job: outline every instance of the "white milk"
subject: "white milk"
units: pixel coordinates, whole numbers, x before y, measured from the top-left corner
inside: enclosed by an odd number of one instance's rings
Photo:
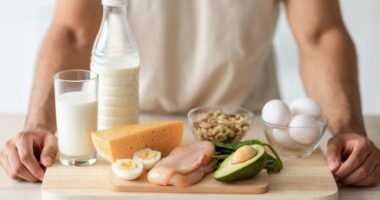
[[[91,138],[91,132],[96,131],[97,129],[97,102],[93,95],[83,92],[68,92],[62,94],[56,99],[57,119],[57,126],[59,150],[61,154],[62,153],[67,156],[83,156],[92,154],[96,151],[93,145]]]
[[[139,108],[138,101],[139,97],[138,90],[138,86],[140,59],[137,45],[135,41],[127,19],[127,8],[126,3],[122,6],[118,2],[118,5],[103,1],[104,5],[102,22],[96,39],[93,47],[91,59],[91,70],[99,74],[99,80],[98,84],[99,88],[98,109],[99,107],[98,118],[98,130],[106,129],[121,125],[134,124],[139,122]]]
[[[113,65],[107,65],[106,62],[101,64],[93,62],[91,66],[91,70],[99,74],[98,108],[98,130],[101,130],[127,124],[134,124],[139,122],[139,102],[138,104],[139,96],[138,92],[139,60],[123,59],[117,63],[125,65],[124,67],[116,67]],[[115,62],[111,63],[115,64]]]

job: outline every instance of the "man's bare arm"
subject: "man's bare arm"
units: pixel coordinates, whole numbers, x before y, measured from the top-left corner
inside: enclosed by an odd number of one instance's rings
[[[78,68],[88,69],[89,67],[92,44],[96,36],[100,23],[102,11],[100,2],[92,0],[57,0],[56,11],[52,24],[42,45],[38,58],[31,98],[28,115],[25,124],[25,129],[42,128],[54,132],[56,129],[53,84],[53,75],[57,72],[67,69]]]
[[[24,180],[32,182],[41,181],[44,175],[43,169],[41,165],[45,167],[49,166],[54,162],[57,151],[57,139],[52,133],[56,132],[55,112],[53,88],[53,76],[56,72],[67,69],[76,68],[83,68],[88,69],[92,45],[99,27],[102,14],[100,0],[58,0],[54,19],[46,37],[42,45],[38,58],[33,88],[29,110],[24,130],[16,134],[11,138],[7,140],[6,144],[0,149],[0,164],[7,174],[13,179],[20,180]]]
[[[334,175],[337,181],[347,185],[362,186],[373,186],[379,183],[380,179],[380,163],[378,158],[380,155],[380,151],[366,135],[361,109],[360,95],[359,91],[357,61],[354,45],[348,34],[341,18],[339,7],[338,0],[286,0],[286,6],[289,20],[300,50],[301,60],[301,73],[307,94],[320,102],[326,115],[328,116],[330,123],[330,129],[334,135],[329,141],[327,148],[327,161],[330,169]]]
[[[337,0],[309,0],[305,1],[287,0],[286,5],[289,21],[296,38],[300,50],[301,60],[301,73],[306,91],[309,96],[319,101],[330,120],[330,129],[334,134],[344,132],[354,131],[361,134],[365,134],[364,126],[361,111],[360,95],[358,84],[358,79],[357,60],[354,45],[347,32],[342,21]]]

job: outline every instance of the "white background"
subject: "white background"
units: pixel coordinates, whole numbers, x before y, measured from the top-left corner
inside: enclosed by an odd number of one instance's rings
[[[35,61],[40,43],[49,25],[54,9],[55,0],[23,0],[14,1],[0,0],[0,66],[1,70],[0,75],[0,112],[17,113],[25,113],[27,109],[33,75]],[[357,47],[357,51],[359,55],[360,81],[362,96],[362,102],[365,114],[380,114],[380,52],[379,48],[380,44],[380,0],[341,0],[341,5],[344,19]],[[290,101],[298,97],[303,95],[303,88],[299,77],[298,62],[298,53],[292,34],[289,29],[283,10],[280,17],[274,42],[276,47],[278,58],[278,74],[282,95],[286,101]]]

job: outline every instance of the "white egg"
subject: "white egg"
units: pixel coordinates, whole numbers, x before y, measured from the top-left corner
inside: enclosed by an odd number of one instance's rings
[[[116,160],[116,162],[112,164],[112,169],[115,175],[120,178],[126,180],[132,180],[136,179],[141,176],[141,175],[143,171],[143,164],[140,162],[135,160],[129,159],[119,159],[121,160]]]
[[[319,122],[313,117],[308,115],[300,114],[293,117],[289,124],[289,133],[293,140],[297,142],[302,144],[307,145],[314,143],[319,139],[320,133]]]
[[[292,149],[296,147],[297,143],[291,138],[287,129],[280,129],[274,128],[272,131],[272,136],[274,140],[282,146],[287,148]]]
[[[290,109],[293,116],[300,114],[304,114],[312,116],[316,119],[320,119],[320,118],[322,114],[322,110],[319,104],[319,103],[312,99],[311,98],[303,97],[304,98],[299,98],[294,101],[290,104]]]
[[[287,125],[290,120],[291,116],[291,113],[289,108],[286,103],[280,100],[276,99],[267,102],[264,106],[261,113],[262,117],[262,119],[266,122],[277,125]]]
[[[161,158],[161,152],[153,150],[149,148],[147,148],[135,152],[133,155],[133,159],[138,161],[142,163],[144,167],[145,170],[150,170]]]

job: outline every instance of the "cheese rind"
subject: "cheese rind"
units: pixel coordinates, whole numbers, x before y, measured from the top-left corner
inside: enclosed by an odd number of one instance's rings
[[[113,162],[119,159],[132,158],[134,152],[145,148],[149,148],[160,151],[163,156],[167,155],[177,146],[181,145],[182,141],[184,123],[181,121],[168,121],[166,122],[159,122],[140,124],[129,125],[117,127],[101,131],[93,132],[92,135],[93,142],[98,154],[108,161]]]

